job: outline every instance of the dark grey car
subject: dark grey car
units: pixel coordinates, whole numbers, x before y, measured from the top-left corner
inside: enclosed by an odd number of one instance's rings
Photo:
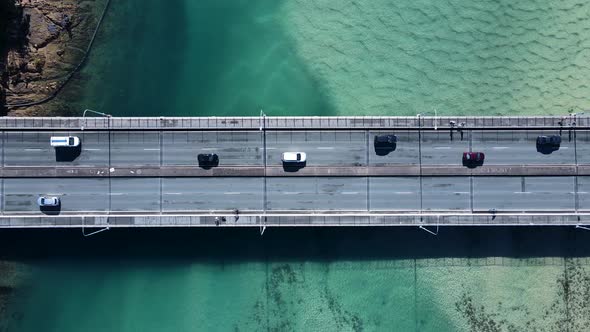
[[[558,147],[561,143],[561,137],[558,135],[551,135],[545,136],[547,135],[542,135],[537,137],[537,139],[536,144],[540,146],[545,146]]]
[[[555,151],[559,150],[561,142],[561,137],[558,135],[542,135],[537,137],[536,146],[537,152],[548,155]]]

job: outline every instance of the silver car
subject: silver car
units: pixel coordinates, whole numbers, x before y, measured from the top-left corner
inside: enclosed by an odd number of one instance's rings
[[[60,205],[60,199],[57,197],[48,197],[42,196],[38,198],[37,202],[40,207],[51,207]]]

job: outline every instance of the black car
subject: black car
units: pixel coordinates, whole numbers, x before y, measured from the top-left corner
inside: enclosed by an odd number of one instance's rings
[[[539,146],[546,146],[557,147],[560,145],[561,141],[561,137],[558,135],[551,135],[547,136],[543,135],[542,136],[538,136],[537,139],[536,144]]]
[[[374,144],[375,148],[394,148],[397,142],[397,136],[393,135],[376,135],[374,138]]]
[[[211,167],[212,166],[217,166],[219,163],[219,159],[217,154],[198,154],[198,161],[199,165]]]

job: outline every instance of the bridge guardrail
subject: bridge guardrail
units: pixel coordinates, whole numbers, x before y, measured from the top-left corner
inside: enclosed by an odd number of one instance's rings
[[[571,214],[557,215],[553,214],[541,215],[499,214],[495,216],[488,214],[456,215],[411,215],[337,216],[316,215],[298,216],[267,216],[265,223],[263,215],[243,215],[236,221],[233,215],[227,213],[225,221],[216,226],[215,215],[207,216],[168,216],[164,215],[144,216],[89,216],[85,217],[77,216],[52,216],[6,217],[0,218],[0,228],[32,228],[55,227],[76,228],[80,227],[93,228],[114,227],[258,227],[265,226],[269,227],[318,226],[402,226],[426,227],[447,226],[567,226],[586,225],[590,224],[590,215],[581,215]],[[221,218],[222,214],[216,214]]]
[[[513,128],[528,127],[532,128],[553,127],[559,127],[560,123],[564,128],[575,127],[590,127],[590,118],[585,116],[566,116],[492,117],[451,117],[447,116],[435,117],[419,117],[415,116],[389,117],[368,116],[368,117],[201,117],[88,117],[38,117],[34,118],[14,117],[0,117],[0,129],[40,129],[77,130],[82,127],[86,130],[124,129],[135,130],[160,130],[183,129],[224,130],[233,129],[256,130],[262,126],[262,121],[266,121],[264,127],[268,129],[341,129],[417,128],[419,127],[430,128],[436,127],[449,129],[451,120],[456,124],[465,123],[465,128],[497,127],[504,128]]]

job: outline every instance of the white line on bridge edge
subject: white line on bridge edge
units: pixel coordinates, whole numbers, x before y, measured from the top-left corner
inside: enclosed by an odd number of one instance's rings
[[[472,215],[468,213],[438,212],[434,213],[425,211],[421,214],[417,213],[372,213],[346,212],[334,214],[335,213],[315,212],[313,210],[308,213],[286,213],[282,212],[272,213],[265,213],[269,217],[277,217],[320,216],[390,216],[446,216],[469,216]],[[188,212],[192,216],[212,216],[211,211],[206,211],[200,210],[196,211],[172,210],[167,210],[163,217],[182,217],[187,215]],[[35,211],[18,211],[10,211],[10,214],[5,214],[4,217],[32,218],[47,217]],[[525,213],[504,213],[503,216],[558,216],[571,215],[571,212]],[[108,215],[106,211],[71,211],[79,214],[66,214],[63,216],[72,217],[104,217]],[[159,216],[157,211],[145,211],[130,211],[140,215],[153,216]],[[129,217],[129,213],[122,214],[118,214],[116,210],[107,216],[113,217]],[[230,212],[226,211],[219,211],[212,215],[225,216]],[[590,213],[579,213],[576,215],[586,216],[590,216]],[[65,227],[68,225],[49,225],[52,227]],[[258,215],[262,215],[263,211],[256,211]],[[25,214],[14,214],[16,213],[27,213]],[[36,226],[42,226],[40,223]],[[166,225],[170,227],[175,225]]]

